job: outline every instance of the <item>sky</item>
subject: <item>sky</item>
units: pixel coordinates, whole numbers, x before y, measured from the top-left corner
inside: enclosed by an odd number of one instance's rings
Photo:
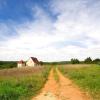
[[[72,58],[77,58],[81,60],[85,59],[87,57],[91,57],[92,59],[99,58],[100,58],[100,0],[0,0],[0,60],[9,60],[7,61],[14,60],[22,60],[20,59],[27,60],[30,56],[36,57],[40,60],[43,61],[63,61],[69,60]]]

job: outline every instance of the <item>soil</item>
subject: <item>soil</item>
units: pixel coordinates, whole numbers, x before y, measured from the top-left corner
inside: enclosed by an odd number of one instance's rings
[[[56,70],[58,77],[59,81],[56,81],[54,76],[54,72],[53,69],[51,69],[50,74],[46,83],[41,91],[42,92],[31,100],[91,100],[89,96],[88,97],[87,93],[84,92],[79,89],[79,87],[74,84],[70,79],[63,76],[61,72],[57,69]]]

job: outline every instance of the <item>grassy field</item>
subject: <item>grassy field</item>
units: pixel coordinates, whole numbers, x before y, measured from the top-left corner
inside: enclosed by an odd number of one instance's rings
[[[31,97],[37,95],[35,94],[39,93],[40,90],[43,86],[47,79],[50,69],[49,65],[48,67],[44,66],[46,67],[41,66],[43,67],[31,68],[21,68],[17,69],[19,68],[8,69],[0,70],[0,100],[30,100]]]
[[[64,66],[60,66],[59,68],[63,74],[73,80],[74,82],[75,83],[83,90],[88,92],[90,94],[93,99],[94,100],[100,100],[100,65],[68,65]]]

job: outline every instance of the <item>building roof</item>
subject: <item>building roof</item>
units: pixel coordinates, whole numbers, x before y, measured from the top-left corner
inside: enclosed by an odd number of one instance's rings
[[[21,60],[17,62],[20,64],[23,64],[24,62],[25,61]]]
[[[34,61],[32,62],[39,64],[39,62],[37,58],[33,57],[30,58]]]

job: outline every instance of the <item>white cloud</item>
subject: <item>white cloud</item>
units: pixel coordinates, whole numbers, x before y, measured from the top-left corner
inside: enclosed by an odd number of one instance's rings
[[[9,32],[13,32],[18,34],[12,38],[11,38],[4,42],[2,40],[0,43],[0,59],[7,60],[16,60],[23,59],[28,60],[26,59],[30,56],[35,56],[39,58],[41,60],[48,61],[67,60],[71,59],[72,57],[76,57],[80,59],[84,59],[85,57],[90,56],[93,58],[100,57],[100,31],[99,27],[100,25],[100,21],[98,16],[100,15],[99,11],[100,7],[100,3],[91,4],[91,6],[87,5],[89,4],[89,0],[88,1],[78,0],[53,0],[51,3],[51,8],[50,8],[53,14],[58,14],[56,21],[52,21],[51,17],[41,8],[37,7],[39,6],[34,7],[33,12],[36,11],[36,13],[34,13],[35,18],[36,19],[32,21],[28,21],[22,24],[18,24],[18,25],[13,23],[13,27],[9,27],[12,25],[8,24],[4,24],[1,28],[1,25],[0,27],[2,30],[0,34],[0,38],[5,36]],[[57,43],[59,43],[59,48],[57,47]],[[4,32],[6,34],[1,34]],[[63,43],[64,41],[64,47],[63,45],[62,47]]]

